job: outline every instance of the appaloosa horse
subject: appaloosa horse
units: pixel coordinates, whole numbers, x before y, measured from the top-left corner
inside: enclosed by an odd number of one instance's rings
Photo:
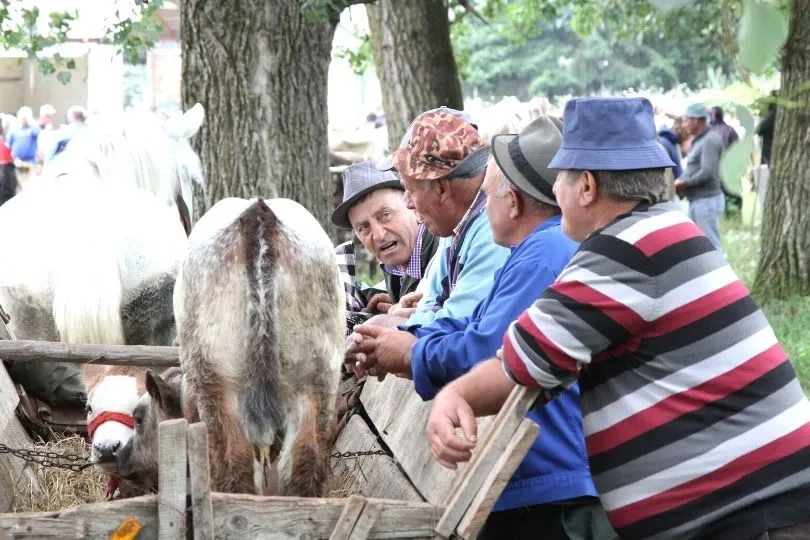
[[[162,384],[159,378],[147,377],[148,395],[143,396],[137,410],[145,420],[136,429],[136,434],[119,454],[119,473],[132,479],[147,476],[155,464],[157,421],[177,415],[183,401],[185,417],[192,422],[199,418],[207,424],[212,460],[212,486],[215,491],[256,493],[275,492],[285,495],[324,496],[329,472],[329,446],[345,342],[344,295],[331,242],[314,217],[297,203],[286,199],[250,200],[231,198],[218,202],[200,219],[190,235],[189,252],[178,274],[174,300],[182,368],[187,378],[187,394],[181,397],[177,386]]]
[[[199,104],[164,126],[152,115],[126,114],[117,122],[96,123],[70,142],[65,151],[45,167],[42,176],[0,208],[0,230],[6,231],[0,256],[0,303],[12,316],[10,326],[17,338],[78,343],[172,345],[176,336],[172,300],[176,271],[188,248],[187,231],[191,218],[193,183],[202,183],[201,163],[187,141],[202,125],[203,110]],[[88,423],[93,427],[91,459],[109,473],[115,471],[115,453],[133,434],[131,415],[143,387],[144,374],[88,365],[84,369],[89,409]],[[65,373],[77,370],[76,365],[64,365]]]

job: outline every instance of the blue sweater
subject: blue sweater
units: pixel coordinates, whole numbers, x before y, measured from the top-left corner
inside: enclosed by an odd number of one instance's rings
[[[467,317],[471,315],[476,306],[491,291],[495,273],[502,266],[509,256],[509,250],[494,243],[491,229],[487,214],[485,210],[470,224],[459,250],[459,258],[462,268],[449,296],[440,306],[435,300],[442,295],[442,281],[448,278],[448,270],[445,252],[452,242],[452,237],[442,238],[436,254],[439,266],[431,275],[427,292],[418,305],[416,311],[400,329],[410,329],[415,325],[426,325],[439,318],[446,317]]]
[[[470,317],[437,319],[429,325],[412,329],[417,338],[411,352],[411,364],[415,389],[424,400],[431,400],[444,385],[468,372],[475,364],[495,356],[510,322],[518,318],[557,277],[579,246],[563,235],[560,225],[560,216],[556,216],[539,225],[524,241],[514,248],[505,265],[495,275],[494,286],[486,298],[478,304]],[[538,410],[531,411],[528,416],[540,425],[540,434],[496,504],[493,511],[500,511],[586,496],[596,496],[597,492],[592,482],[584,442],[578,385],[574,385],[556,400]]]
[[[24,127],[20,127],[13,131],[9,137],[8,144],[13,157],[24,162],[35,163],[37,160],[37,143],[40,130],[37,126],[28,126]]]

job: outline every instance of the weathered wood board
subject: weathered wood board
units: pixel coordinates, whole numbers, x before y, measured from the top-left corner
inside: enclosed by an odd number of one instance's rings
[[[424,501],[390,457],[383,455],[373,455],[345,458],[331,458],[336,487],[346,492],[340,494],[346,496],[357,494],[379,498],[413,501]],[[354,452],[381,449],[374,435],[360,415],[353,415],[341,432],[333,448],[333,452]]]
[[[16,416],[15,411],[20,399],[12,381],[4,366],[0,361],[0,443],[12,448],[27,448],[31,446],[32,441]],[[33,486],[33,489],[40,489],[33,470],[22,460],[9,454],[0,454],[0,512],[8,512],[11,508],[16,482],[26,487]]]
[[[109,538],[124,522],[129,517],[133,518],[142,528],[137,536],[138,540],[153,540],[158,538],[158,496],[150,495],[104,503],[85,504],[56,512],[32,513],[0,514],[0,538],[12,539],[29,538],[56,538],[67,540],[80,540],[94,538]]]
[[[394,453],[395,458],[424,499],[433,504],[442,504],[448,494],[452,491],[454,480],[466,466],[462,465],[455,471],[442,467],[431,455],[425,434],[426,424],[433,402],[424,402],[414,390],[412,380],[389,376],[382,382],[370,377],[366,382],[361,395],[361,400],[368,414],[387,445]],[[494,417],[486,417],[478,420],[479,431],[478,436],[481,441]]]
[[[339,521],[348,499],[326,499],[283,497],[260,497],[252,495],[237,495],[212,493],[212,500],[214,519],[214,533],[216,538],[235,540],[255,539],[270,540],[286,540],[292,538],[329,538]],[[368,539],[409,538],[429,538],[433,536],[433,531],[441,516],[443,509],[426,503],[370,499],[366,503],[379,504],[380,511],[368,534]]]

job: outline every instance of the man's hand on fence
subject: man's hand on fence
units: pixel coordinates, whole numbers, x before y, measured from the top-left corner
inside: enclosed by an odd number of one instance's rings
[[[477,441],[477,425],[473,409],[451,385],[444,388],[435,398],[426,427],[426,435],[434,458],[444,467],[455,470],[459,462],[465,462],[471,459],[472,451]],[[456,432],[457,427],[462,427],[464,438],[460,437]]]
[[[412,346],[416,339],[412,334],[392,328],[388,328],[367,324],[355,326],[355,331],[350,337],[350,344],[346,352],[357,355],[357,361],[354,367],[355,374],[359,377],[369,374],[383,380],[388,373],[396,374],[407,378],[411,377],[410,355]]]
[[[377,293],[370,298],[366,306],[369,311],[373,313],[381,313],[385,314],[388,313],[393,304],[393,300],[388,293]]]
[[[388,314],[400,317],[407,318],[411,316],[416,310],[416,306],[419,301],[422,298],[423,294],[418,292],[411,292],[402,297],[398,303],[393,305],[388,312]]]

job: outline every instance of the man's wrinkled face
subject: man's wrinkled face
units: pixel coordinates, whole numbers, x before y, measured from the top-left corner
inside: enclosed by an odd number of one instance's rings
[[[491,226],[493,239],[498,244],[504,246],[509,246],[508,240],[510,229],[514,226],[514,221],[510,214],[512,207],[513,195],[507,191],[499,196],[498,192],[502,184],[502,174],[496,163],[491,159],[487,168],[482,188],[485,192],[487,196],[486,211]]]
[[[588,209],[584,205],[589,197],[583,193],[584,173],[578,174],[573,171],[559,171],[553,187],[553,191],[562,214],[561,225],[563,233],[574,241],[581,242],[591,233],[588,224]]]
[[[405,200],[408,208],[415,211],[421,218],[430,232],[439,237],[451,236],[454,225],[447,225],[447,213],[441,202],[441,194],[437,184],[440,180],[418,180],[400,174],[400,180],[406,191]]]
[[[366,249],[372,253],[382,263],[388,265],[406,265],[410,259],[414,244],[418,225],[416,215],[406,207],[404,194],[401,190],[394,188],[376,190],[350,208],[348,212],[348,217],[354,233]]]

